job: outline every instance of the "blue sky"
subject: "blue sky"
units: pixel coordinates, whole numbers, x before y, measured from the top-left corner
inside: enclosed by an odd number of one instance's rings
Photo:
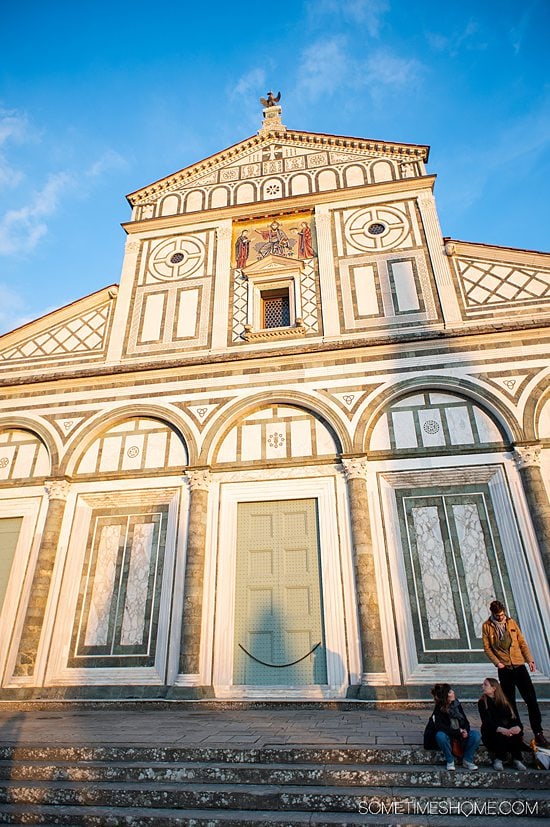
[[[289,128],[431,145],[429,172],[437,173],[436,194],[443,234],[465,240],[549,251],[550,111],[550,1],[408,0],[289,0],[263,5],[245,0],[239,4],[178,2],[25,0],[3,4],[0,34],[0,333],[119,280],[125,235],[119,224],[130,217],[125,195],[257,132],[262,120],[258,98],[270,88],[282,91],[283,121]]]

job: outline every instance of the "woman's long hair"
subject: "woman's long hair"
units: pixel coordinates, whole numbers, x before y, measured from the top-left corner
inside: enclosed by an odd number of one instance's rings
[[[487,678],[485,679],[495,690],[494,699],[496,706],[510,715],[515,716],[512,707],[501,687],[500,683],[495,678]],[[483,692],[482,699],[486,708],[488,705],[488,696]]]
[[[435,702],[435,706],[440,708],[446,712],[450,704],[448,696],[452,688],[450,684],[446,683],[441,684],[436,684],[432,687],[431,692]]]

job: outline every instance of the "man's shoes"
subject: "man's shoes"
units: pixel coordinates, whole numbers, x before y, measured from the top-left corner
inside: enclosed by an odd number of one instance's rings
[[[512,764],[515,770],[525,770],[527,769],[525,765],[521,761],[517,760],[513,760]]]
[[[550,743],[545,737],[543,732],[541,731],[535,735],[535,743],[536,745],[544,748],[548,748],[550,747]]]
[[[495,759],[492,765],[494,770],[498,771],[502,771],[503,769],[503,762],[499,759]]]
[[[463,766],[465,769],[473,771],[478,769],[478,767],[475,763],[465,760],[463,760]]]
[[[455,769],[455,763],[453,762],[448,762],[446,765],[446,766],[447,771],[454,771]]]

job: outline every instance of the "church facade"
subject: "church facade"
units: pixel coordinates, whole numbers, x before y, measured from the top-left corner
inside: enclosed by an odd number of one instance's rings
[[[288,700],[425,698],[436,679],[473,687],[492,672],[479,638],[490,600],[498,597],[518,619],[534,653],[543,696],[550,680],[550,346],[550,255],[442,238],[433,193],[435,177],[427,172],[428,147],[295,131],[283,126],[280,107],[270,98],[259,134],[132,194],[120,285],[111,285],[0,338],[0,698],[151,697]]]

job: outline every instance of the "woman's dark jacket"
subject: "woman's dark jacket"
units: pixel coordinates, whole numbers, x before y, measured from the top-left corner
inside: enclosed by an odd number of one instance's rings
[[[462,707],[459,701],[455,699],[445,711],[441,706],[436,705],[426,727],[424,734],[424,748],[432,750],[439,749],[435,737],[436,732],[441,731],[453,738],[460,738],[460,728],[470,733],[470,724]]]
[[[508,729],[514,726],[522,726],[514,713],[496,704],[495,700],[484,695],[478,702],[478,708],[481,719],[481,732],[484,743],[488,737],[491,741],[498,733],[496,731],[498,727],[503,727]]]

